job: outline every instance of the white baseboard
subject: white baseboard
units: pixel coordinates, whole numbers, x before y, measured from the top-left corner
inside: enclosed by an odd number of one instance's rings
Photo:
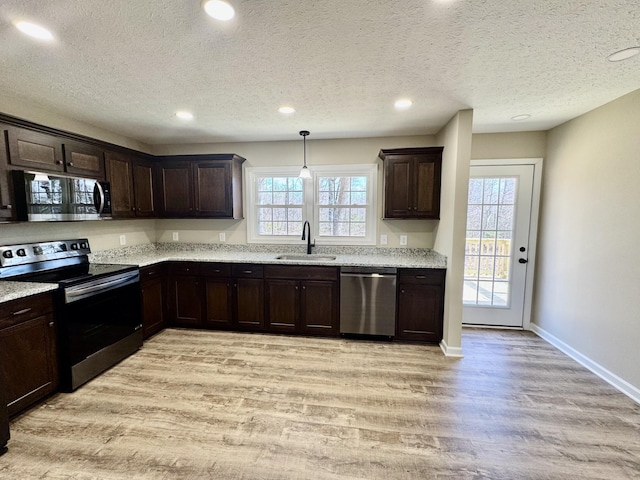
[[[623,393],[640,405],[640,389],[629,383],[602,366],[587,357],[545,330],[535,324],[531,323],[530,330],[537,335],[570,357]]]
[[[446,343],[444,339],[439,343],[440,347],[446,356],[448,357],[463,358],[462,348],[460,347],[449,347]]]

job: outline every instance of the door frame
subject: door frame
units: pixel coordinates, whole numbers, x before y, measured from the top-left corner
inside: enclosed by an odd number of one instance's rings
[[[472,159],[469,166],[496,166],[519,165],[533,165],[534,171],[533,178],[531,212],[529,228],[528,259],[528,266],[525,278],[525,294],[522,316],[523,320],[522,329],[526,330],[530,330],[533,296],[534,278],[536,262],[537,242],[538,223],[540,208],[540,203],[542,180],[543,158],[507,158],[503,159]],[[514,328],[512,327],[493,327],[496,328]]]

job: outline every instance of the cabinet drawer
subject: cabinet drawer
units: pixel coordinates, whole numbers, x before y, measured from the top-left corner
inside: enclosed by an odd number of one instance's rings
[[[247,264],[234,264],[232,267],[232,273],[233,277],[244,278],[262,278],[264,273],[264,269],[263,265]]]
[[[4,328],[21,323],[30,319],[38,317],[53,311],[53,296],[50,294],[40,294],[0,304],[0,328]]]
[[[227,277],[231,276],[231,265],[227,264],[219,263],[204,263],[200,265],[200,274],[205,275],[211,277]]]
[[[156,264],[154,265],[148,266],[140,268],[140,281],[142,282],[162,277],[165,274],[166,268],[165,264]]]
[[[169,269],[170,274],[185,275],[199,275],[200,271],[200,264],[196,262],[178,262],[170,264]]]
[[[446,270],[442,269],[398,269],[398,283],[406,283],[443,286],[444,284],[445,274]]]
[[[334,281],[338,279],[338,267],[310,266],[303,267],[295,266],[269,265],[265,267],[265,277],[268,278],[287,279],[302,280],[325,280]]]

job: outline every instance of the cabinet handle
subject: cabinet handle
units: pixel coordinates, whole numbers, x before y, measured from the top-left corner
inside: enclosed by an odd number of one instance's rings
[[[26,308],[12,313],[13,316],[16,316],[24,314],[32,310],[32,308]]]
[[[426,276],[424,275],[416,275],[415,278],[418,279],[426,279]]]
[[[55,324],[53,321],[51,322],[49,322],[49,327],[53,327]]]
[[[61,160],[57,160],[56,159],[55,164],[60,165],[64,164],[63,163]]]
[[[403,288],[401,291],[401,294],[404,294],[405,292],[405,291]]]
[[[245,270],[241,272],[244,274],[251,274],[254,272],[251,270]]]
[[[299,288],[296,284],[295,289],[296,290],[300,289]]]
[[[215,268],[214,273],[219,273],[222,271],[220,269],[216,269]]]
[[[8,204],[6,205],[0,205],[0,209],[7,210],[11,209],[12,207],[12,205]]]

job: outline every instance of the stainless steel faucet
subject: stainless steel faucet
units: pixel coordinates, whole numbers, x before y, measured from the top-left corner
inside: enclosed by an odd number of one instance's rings
[[[308,220],[304,222],[302,231],[302,235],[301,239],[303,240],[307,239],[307,254],[311,254],[312,253],[312,249],[315,245],[315,240],[312,244],[311,239],[311,229],[309,221]],[[306,230],[306,234],[305,236],[305,232]]]

